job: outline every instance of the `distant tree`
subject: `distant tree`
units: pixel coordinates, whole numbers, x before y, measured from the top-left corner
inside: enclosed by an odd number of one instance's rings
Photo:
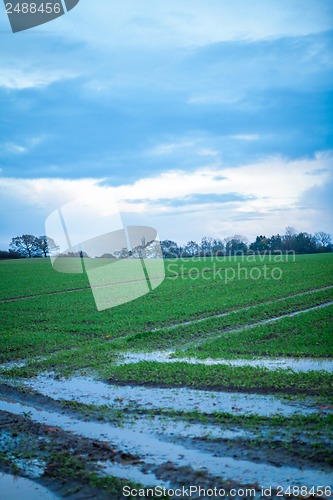
[[[127,248],[126,249],[125,247],[120,250],[115,251],[114,253],[114,257],[118,259],[122,259],[130,257],[130,253]]]
[[[333,250],[333,246],[330,234],[321,231],[316,233],[315,233],[314,237],[315,239],[318,251],[331,251]]]
[[[272,252],[276,251],[274,252],[282,251],[282,237],[278,234],[276,235],[272,235],[270,239],[270,247]]]
[[[200,244],[200,255],[204,256],[208,256],[219,255],[219,254],[224,252],[224,244],[222,240],[210,237],[203,237]]]
[[[37,244],[41,251],[44,256],[45,257],[46,257],[53,254],[59,250],[59,247],[52,238],[45,236],[41,236],[37,238]]]
[[[247,239],[245,236],[241,235],[234,235],[233,237],[229,237],[225,239],[225,248],[226,254],[231,255],[235,255],[239,254],[246,253],[248,249],[247,244]]]
[[[0,249],[0,260],[18,259],[20,258],[20,255],[18,253],[11,250],[9,251],[1,251]]]
[[[164,240],[160,242],[161,247],[163,256],[165,258],[174,258],[179,257],[180,253],[180,249],[177,244],[177,243],[171,240]]]
[[[200,243],[200,255],[203,256],[209,256],[213,255],[214,247],[214,239],[211,237],[203,237]]]
[[[296,251],[296,239],[297,233],[294,227],[290,226],[286,227],[285,233],[282,238],[282,248],[286,251]]]
[[[17,253],[22,257],[26,258],[41,257],[43,253],[40,248],[37,237],[32,235],[26,235],[19,236],[12,238],[10,245],[10,250],[11,250]]]
[[[78,258],[90,258],[90,257],[86,252],[82,251],[78,251],[74,252],[75,251],[70,251],[65,253],[59,254],[59,257]]]
[[[225,246],[223,241],[221,239],[217,239],[215,237],[212,244],[213,246],[213,255],[220,255],[224,254],[225,250]]]
[[[162,258],[162,254],[160,244],[158,241],[152,240],[154,241],[147,242],[144,247],[142,252],[141,253],[141,258],[149,259],[150,258],[158,259]]]
[[[257,236],[255,242],[250,244],[249,249],[255,252],[260,252],[269,251],[271,248],[271,242],[270,238],[266,238],[266,236],[260,235],[261,236]]]
[[[188,242],[183,249],[182,254],[183,257],[193,257],[199,255],[200,250],[200,246],[195,242],[191,240],[191,241]]]
[[[302,233],[297,234],[294,239],[294,246],[293,250],[297,253],[304,254],[314,253],[316,250],[316,242],[314,237],[310,234],[304,232],[300,232]]]

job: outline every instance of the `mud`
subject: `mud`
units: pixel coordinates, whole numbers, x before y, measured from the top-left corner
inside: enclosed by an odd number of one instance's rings
[[[67,449],[81,457],[84,456],[91,461],[90,455],[100,465],[101,458],[113,458],[110,470],[113,476],[118,476],[132,481],[139,478],[141,483],[146,477],[147,484],[151,484],[152,474],[155,475],[154,484],[187,483],[190,475],[201,474],[201,480],[210,485],[215,484],[218,478],[225,482],[235,482],[239,484],[266,484],[267,478],[270,478],[270,484],[288,485],[293,477],[293,484],[330,484],[332,477],[329,471],[308,467],[299,468],[289,465],[272,465],[266,461],[246,459],[246,455],[242,453],[238,456],[229,456],[225,453],[216,453],[217,447],[213,447],[214,452],[197,446],[193,447],[192,442],[181,439],[167,440],[151,432],[139,432],[128,427],[123,428],[104,422],[84,421],[65,412],[50,411],[34,405],[18,401],[14,398],[3,397],[0,402],[0,410],[7,420],[7,425],[13,426],[13,421],[20,425],[20,431],[28,430],[42,438],[45,434],[52,442],[53,452],[57,449]],[[104,469],[104,474],[108,469],[108,463]],[[175,471],[170,478],[170,470]]]

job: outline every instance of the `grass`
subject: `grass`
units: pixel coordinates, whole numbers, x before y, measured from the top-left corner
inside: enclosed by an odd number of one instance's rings
[[[247,366],[237,367],[226,365],[209,366],[203,365],[192,365],[182,362],[167,364],[162,364],[158,362],[140,362],[132,365],[113,366],[109,369],[101,368],[102,374],[114,383],[123,382],[141,384],[154,384],[161,386],[179,387],[184,386],[200,389],[233,390],[249,390],[269,392],[300,393],[307,393],[331,396],[333,387],[333,374],[319,371],[314,371],[306,373],[296,373],[290,370],[276,370]]]
[[[300,296],[288,298],[274,302],[270,301],[265,304],[255,305],[232,311],[227,316],[207,318],[203,321],[186,324],[181,324],[175,328],[169,329],[162,328],[155,331],[147,331],[129,335],[116,341],[114,345],[124,349],[148,349],[153,350],[171,348],[176,345],[180,344],[185,345],[199,340],[203,340],[208,337],[212,337],[212,342],[216,341],[216,335],[229,330],[239,329],[243,326],[258,322],[267,320],[274,317],[299,311],[325,303],[332,300],[333,296],[333,291],[330,289]],[[330,351],[331,341],[328,347],[328,351]],[[322,352],[323,357],[327,355],[327,353]]]
[[[333,254],[323,254],[284,257],[274,261],[268,257],[257,257],[243,262],[241,258],[165,260],[166,279],[155,291],[132,302],[101,312],[97,311],[86,275],[62,274],[54,271],[48,259],[9,261],[0,262],[1,351],[0,363],[27,358],[26,366],[1,373],[10,377],[31,377],[44,371],[71,376],[74,372],[89,373],[120,384],[130,383],[161,386],[199,388],[273,394],[299,400],[310,394],[325,405],[331,401],[333,374],[321,371],[303,373],[246,366],[214,365],[192,365],[182,362],[168,364],[149,362],[117,366],[118,354],[131,350],[177,349],[176,356],[188,356],[200,358],[248,358],[264,356],[333,357],[332,324],[333,307],[329,306],[262,325],[257,323],[333,301],[333,289],[325,288],[333,285]],[[88,419],[102,419],[123,425],[140,415],[144,418],[159,416],[169,420],[208,424],[233,429],[238,427],[255,433],[259,437],[249,442],[243,439],[242,446],[272,449],[280,445],[292,458],[310,452],[309,461],[327,463],[327,444],[332,424],[332,415],[296,415],[286,418],[280,416],[266,417],[220,413],[181,412],[166,410],[148,410],[134,403],[124,409],[100,407],[62,400],[63,408],[79,412]],[[115,499],[123,483],[115,479],[101,478],[98,472],[88,469],[84,458],[49,450],[50,475],[75,484],[85,484],[108,492]],[[283,272],[280,281],[263,277],[265,266],[269,276],[276,266]],[[254,267],[262,274],[261,279],[246,279]],[[276,444],[275,436],[279,436],[281,444]],[[89,264],[101,265],[101,260]],[[8,300],[15,298],[27,297],[16,301]],[[310,444],[301,442],[304,436]]]
[[[315,290],[332,285],[333,254],[297,256],[295,262],[292,256],[278,256],[278,261],[272,261],[268,256],[252,258],[253,262],[244,261],[240,258],[190,259],[185,263],[178,259],[165,261],[167,279],[153,292],[132,302],[101,312],[97,311],[85,275],[62,274],[53,270],[48,259],[0,261],[1,290],[2,298],[18,297],[31,294],[36,296],[23,300],[1,302],[1,347],[0,362],[30,358],[25,368],[11,370],[10,375],[32,376],[42,370],[55,370],[62,374],[70,374],[77,370],[111,369],[118,352],[133,350],[153,350],[163,348],[176,348],[182,345],[187,349],[186,353],[203,358],[223,356],[228,357],[263,355],[317,356],[322,357],[332,356],[332,342],[329,335],[330,309],[316,311],[231,335],[227,332],[274,317],[312,307],[332,300],[333,289]],[[268,279],[248,280],[245,275],[255,267],[262,270],[263,266],[280,267],[283,272],[281,280]],[[237,272],[241,265],[240,278],[225,282],[229,268]],[[76,292],[49,295],[50,292],[64,291],[79,288]],[[182,324],[170,329],[174,325],[203,318],[199,323]],[[209,315],[227,313],[222,317],[209,317]],[[47,357],[34,362],[35,357]],[[310,290],[314,293],[298,295]],[[214,372],[212,367],[211,377],[214,381]]]
[[[284,318],[276,322],[263,325],[232,333],[227,332],[219,337],[215,337],[201,344],[175,353],[175,357],[189,356],[204,359],[208,357],[213,359],[224,358],[230,358],[268,356],[277,357],[281,356],[304,357],[333,357],[333,338],[332,334],[333,306],[329,306],[322,309],[312,310],[297,316]]]

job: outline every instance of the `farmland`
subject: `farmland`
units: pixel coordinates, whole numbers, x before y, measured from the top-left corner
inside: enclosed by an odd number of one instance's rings
[[[261,487],[272,488],[271,498],[298,496],[301,492],[329,498],[332,485],[332,438],[333,406],[332,393],[333,343],[332,328],[333,306],[333,254],[202,258],[165,260],[166,278],[159,287],[139,299],[105,311],[97,311],[86,274],[63,274],[54,271],[48,258],[0,262],[1,343],[0,450],[1,470],[31,479],[63,498],[122,498],[122,487],[128,485],[135,489],[162,485],[167,489],[193,485],[209,488],[220,487],[235,498],[266,498]],[[31,472],[31,464],[37,464],[39,473]]]

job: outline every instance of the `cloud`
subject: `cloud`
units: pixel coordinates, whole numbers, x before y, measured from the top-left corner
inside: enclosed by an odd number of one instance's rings
[[[193,205],[199,206],[208,204],[211,206],[219,204],[228,204],[236,202],[242,202],[252,200],[253,196],[246,196],[235,193],[209,193],[205,194],[197,193],[174,199],[176,198],[165,198],[154,200],[151,205],[175,208],[176,207],[187,207]],[[131,204],[149,204],[151,200],[147,199],[131,199],[123,200],[123,202]]]
[[[128,220],[149,219],[153,225],[161,224],[166,236],[181,237],[182,232],[194,237],[203,230],[211,232],[244,232],[240,226],[245,220],[248,232],[279,230],[287,217],[290,223],[311,230],[327,213],[315,202],[311,207],[300,201],[302,193],[309,192],[313,201],[329,177],[332,156],[318,156],[316,152],[332,149],[331,109],[333,105],[332,20],[333,6],[331,0],[261,0],[251,3],[246,0],[210,0],[204,4],[199,0],[159,2],[129,0],[121,4],[100,0],[96,9],[88,0],[82,0],[76,10],[48,25],[41,26],[32,32],[13,37],[5,14],[0,20],[3,28],[1,50],[0,103],[2,117],[0,155],[2,184],[6,190],[6,235],[27,224],[31,227],[43,225],[43,218],[52,207],[83,194],[107,192],[118,200]],[[231,192],[240,199],[224,204]]]
[[[6,145],[6,149],[10,152],[17,154],[22,154],[26,152],[27,150],[27,148],[23,146],[18,145],[13,143],[9,143]]]
[[[34,137],[25,139],[24,144],[7,143],[2,146],[0,146],[0,151],[2,150],[1,149],[10,153],[22,155],[32,150],[40,144],[45,140],[45,136],[42,136],[38,137]]]
[[[59,70],[58,71],[45,69],[33,70],[26,68],[15,69],[3,66],[0,75],[0,87],[10,90],[21,90],[45,87],[55,82],[74,78],[77,76],[74,72]]]
[[[259,135],[255,134],[238,134],[234,135],[229,136],[233,139],[243,141],[255,141],[259,139],[260,137]]]
[[[128,47],[163,47],[196,46],[223,41],[246,40],[263,40],[268,38],[295,35],[300,36],[328,29],[331,24],[332,14],[332,5],[330,0],[321,0],[318,6],[318,0],[295,0],[291,2],[287,0],[257,0],[253,3],[243,0],[210,0],[204,4],[199,0],[191,0],[160,2],[153,3],[149,0],[127,0],[124,4],[110,2],[109,0],[99,0],[98,8],[91,8],[91,2],[82,0],[73,14],[65,16],[53,23],[53,29],[68,39],[82,41],[99,49],[112,48],[122,49]],[[38,32],[42,33],[50,28],[46,27],[39,27]]]
[[[172,153],[193,147],[196,143],[193,141],[184,141],[182,142],[171,143],[161,144],[156,146],[151,150],[147,153],[155,156],[164,155],[168,155]]]
[[[237,232],[245,233],[252,237],[258,232],[264,234],[281,233],[288,224],[309,232],[320,229],[330,232],[330,206],[328,202],[332,193],[329,182],[333,165],[333,156],[328,154],[318,154],[314,159],[306,158],[291,161],[280,157],[269,158],[259,163],[244,165],[237,168],[223,167],[205,167],[192,171],[169,170],[158,175],[142,178],[134,182],[113,187],[104,184],[102,179],[67,180],[63,179],[0,179],[1,200],[3,211],[6,215],[5,228],[7,238],[21,232],[27,232],[23,227],[43,226],[44,219],[58,206],[82,197],[99,200],[105,197],[116,201],[126,223],[154,226],[165,238],[178,239],[198,239],[209,231],[214,236],[225,235]],[[321,167],[323,172],[315,176],[304,175]],[[22,213],[26,213],[28,218],[22,218]]]

